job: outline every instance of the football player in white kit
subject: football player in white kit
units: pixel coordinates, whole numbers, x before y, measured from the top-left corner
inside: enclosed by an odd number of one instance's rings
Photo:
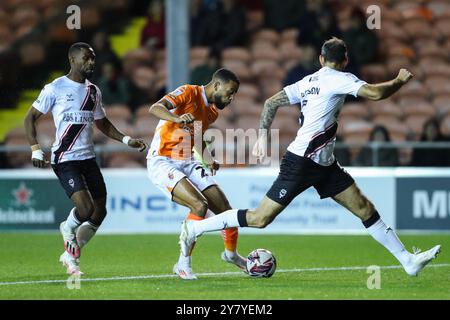
[[[60,262],[66,267],[69,274],[82,274],[79,267],[80,250],[93,237],[106,215],[106,189],[103,177],[96,162],[92,138],[93,132],[93,124],[108,137],[112,138],[140,151],[145,150],[146,145],[142,139],[134,139],[123,134],[115,128],[107,118],[103,107],[99,88],[88,80],[93,74],[95,63],[95,53],[91,46],[85,43],[77,42],[70,47],[68,55],[71,69],[67,75],[58,78],[44,87],[37,99],[29,110],[24,121],[27,137],[32,149],[32,162],[35,167],[42,168],[49,164],[36,138],[36,121],[44,114],[52,112],[53,117],[56,128],[56,136],[51,153],[51,165],[67,195],[73,202],[75,206],[70,212],[68,217],[60,226],[60,231],[63,237],[65,249],[64,253],[60,256]]]
[[[351,177],[338,163],[333,154],[339,113],[347,94],[372,100],[385,99],[397,91],[412,78],[413,74],[402,68],[394,80],[376,84],[369,84],[359,79],[355,75],[343,71],[348,63],[346,43],[338,38],[332,38],[323,44],[320,57],[321,69],[297,82],[286,87],[266,101],[261,117],[259,138],[253,149],[253,154],[262,160],[265,156],[267,141],[267,131],[270,127],[277,110],[281,106],[300,104],[302,113],[300,120],[301,125],[296,138],[289,146],[281,162],[279,175],[266,195],[255,210],[229,210],[221,214],[202,221],[187,221],[183,223],[180,239],[181,250],[185,252],[191,247],[193,242],[203,233],[233,227],[248,227],[263,228],[272,222],[297,195],[312,186],[317,190],[321,198],[330,197],[360,219],[370,235],[390,252],[401,264],[408,275],[415,276],[440,252],[440,244],[422,253],[407,251],[393,229],[385,224],[371,201],[364,196]]]

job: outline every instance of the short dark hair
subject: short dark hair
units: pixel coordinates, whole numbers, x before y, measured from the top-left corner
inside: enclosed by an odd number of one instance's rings
[[[386,127],[385,127],[381,125],[376,125],[372,130],[370,134],[370,136],[369,140],[372,141],[374,140],[375,133],[378,132],[382,132],[382,133],[384,136],[386,142],[390,142],[391,140],[389,132]]]
[[[239,86],[240,82],[237,76],[231,71],[227,69],[223,68],[222,68],[214,72],[214,73],[212,78],[221,80],[225,82],[231,81],[236,82]]]
[[[69,57],[82,50],[82,49],[86,49],[87,50],[92,48],[89,44],[82,42],[77,42],[73,44],[72,44],[70,48],[69,49],[68,55]]]
[[[341,63],[346,59],[347,55],[347,47],[344,41],[338,38],[334,37],[324,42],[321,49],[321,55],[324,57],[325,61],[337,63]]]

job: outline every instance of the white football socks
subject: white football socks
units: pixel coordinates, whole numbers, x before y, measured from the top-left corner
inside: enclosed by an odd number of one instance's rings
[[[228,258],[233,259],[237,256],[237,251],[231,251],[225,248],[225,254],[226,254]],[[205,214],[205,219],[209,219],[216,216],[212,211],[208,209],[206,215]],[[223,232],[222,230],[222,235],[221,233],[223,240],[225,237]]]
[[[225,249],[225,252],[226,256],[230,259],[234,259],[237,255],[237,251],[231,251],[227,249]]]
[[[88,221],[85,222],[79,227],[76,234],[77,241],[80,248],[84,247],[90,240],[95,234],[99,227],[92,224]]]
[[[191,256],[184,256],[184,255],[180,253],[179,259],[178,261],[178,265],[182,266],[186,266],[190,267],[191,265]]]
[[[378,242],[382,245],[393,254],[402,265],[406,265],[409,263],[411,254],[407,251],[402,243],[394,231],[394,230],[387,226],[386,225],[381,218],[369,227],[367,229],[370,235]]]
[[[64,227],[68,232],[74,232],[76,228],[77,228],[80,226],[81,222],[76,218],[75,213],[76,207],[72,208],[66,220]]]
[[[233,227],[240,227],[237,214],[238,209],[231,209],[219,214],[209,218],[200,221],[196,221],[192,224],[193,226],[194,232],[196,236],[200,236],[205,232],[217,231]]]

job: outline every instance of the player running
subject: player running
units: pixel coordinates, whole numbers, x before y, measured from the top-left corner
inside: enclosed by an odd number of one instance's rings
[[[145,150],[146,144],[140,139],[134,139],[123,134],[115,128],[107,118],[103,107],[99,88],[88,80],[92,76],[95,65],[95,53],[91,46],[85,43],[78,42],[73,44],[69,49],[68,56],[71,68],[68,74],[58,78],[46,85],[28,112],[24,121],[27,136],[32,152],[32,162],[35,167],[44,168],[49,164],[36,138],[36,122],[44,114],[52,112],[53,117],[56,128],[56,138],[52,147],[51,160],[52,167],[67,195],[73,202],[75,206],[70,212],[66,220],[60,224],[60,231],[63,237],[65,249],[59,260],[67,269],[68,274],[82,274],[79,267],[79,259],[82,249],[95,234],[106,215],[106,189],[103,177],[96,162],[92,138],[93,132],[93,124],[107,136],[141,151]]]
[[[239,87],[240,82],[235,74],[226,69],[219,69],[214,74],[211,81],[205,86],[185,85],[166,95],[156,103],[151,106],[149,112],[161,120],[158,125],[147,156],[148,175],[151,181],[173,201],[189,208],[190,212],[186,218],[188,221],[204,219],[206,215],[218,214],[231,209],[227,198],[216,182],[205,170],[199,162],[193,159],[192,154],[193,146],[200,155],[213,176],[219,168],[219,163],[213,159],[203,140],[203,134],[207,129],[218,117],[218,111],[223,109],[230,104]],[[224,261],[234,264],[245,271],[246,260],[236,252],[238,233],[237,228],[230,228],[221,233],[224,239],[225,250],[221,256]],[[173,266],[173,271],[183,279],[190,280],[197,279],[191,268],[191,257],[193,246],[188,251],[181,251],[178,262]],[[201,146],[194,146],[194,140],[200,136]]]
[[[330,197],[361,219],[369,234],[397,258],[408,275],[417,275],[426,264],[436,257],[440,250],[440,244],[422,253],[408,252],[392,228],[386,226],[372,203],[361,192],[353,179],[338,163],[333,154],[336,133],[338,125],[337,117],[347,95],[375,100],[385,99],[393,94],[411,79],[413,74],[402,68],[395,79],[383,83],[368,84],[350,73],[343,72],[348,62],[347,49],[343,40],[332,38],[323,44],[319,58],[322,68],[318,71],[287,87],[267,100],[261,116],[260,129],[260,136],[252,151],[254,155],[261,159],[265,157],[267,138],[267,131],[270,127],[277,110],[280,106],[300,104],[302,113],[300,120],[301,126],[294,141],[290,145],[282,160],[278,177],[256,210],[230,210],[219,215],[199,222],[187,221],[183,223],[180,242],[182,252],[188,252],[196,239],[205,232],[234,227],[247,227],[264,228],[273,221],[296,196],[311,186],[315,187],[322,199]]]

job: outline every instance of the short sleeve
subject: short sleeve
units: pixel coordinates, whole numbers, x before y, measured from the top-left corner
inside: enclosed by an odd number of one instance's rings
[[[94,110],[94,120],[98,120],[106,117],[105,108],[104,110],[102,99],[102,95],[100,90],[97,86],[97,102],[96,106]]]
[[[288,98],[291,105],[300,103],[302,101],[301,97],[300,82],[302,81],[299,81],[295,83],[284,87],[284,90]]]
[[[352,95],[356,97],[357,97],[358,90],[366,83],[365,81],[361,80],[357,77],[351,73],[343,73],[336,81],[335,85],[336,85],[335,93],[338,94]]]
[[[46,84],[40,93],[37,99],[33,102],[32,106],[39,111],[44,114],[45,114],[51,111],[54,105],[56,100],[55,95],[53,91],[53,87],[49,84]]]
[[[178,87],[177,89],[167,94],[162,98],[166,100],[175,108],[177,108],[186,104],[192,99],[192,88],[189,86],[185,85],[185,86]]]

